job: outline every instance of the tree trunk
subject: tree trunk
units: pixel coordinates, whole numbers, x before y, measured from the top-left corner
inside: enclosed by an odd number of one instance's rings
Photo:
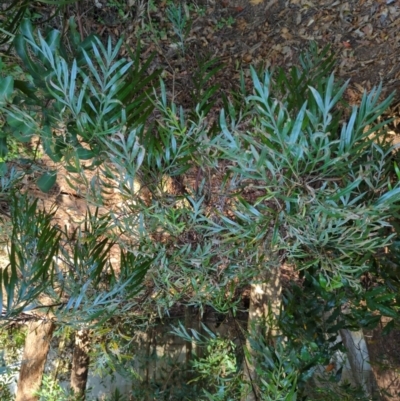
[[[378,400],[387,401],[400,401],[400,341],[400,329],[393,329],[384,335],[383,330],[387,324],[392,320],[388,317],[383,317],[380,325],[371,330],[365,331],[365,337],[369,354],[371,366],[377,386],[381,391],[381,396]]]
[[[251,285],[250,302],[248,322],[248,332],[254,339],[261,335],[265,338],[269,337],[273,337],[277,335],[276,327],[274,327],[274,320],[279,314],[281,303],[281,294],[282,290],[281,283],[280,268],[272,268],[268,273],[264,282]],[[245,359],[244,374],[245,378],[250,384],[250,389],[246,395],[242,398],[242,401],[255,401],[259,399],[258,395],[259,391],[256,384],[256,370],[253,352],[249,339],[246,341],[247,355]]]
[[[49,349],[53,331],[54,331],[55,325],[52,321],[33,321],[28,324],[28,333],[26,338],[22,362],[17,387],[16,401],[34,401],[38,400],[38,397],[34,395],[34,392],[39,390],[41,384],[43,372]]]
[[[356,386],[362,387],[366,395],[369,397],[376,395],[377,387],[375,378],[371,368],[369,354],[364,335],[362,330],[356,331],[352,331],[345,329],[340,330],[340,335],[346,348],[346,353],[351,370],[352,377]]]
[[[75,395],[80,400],[84,400],[89,368],[89,357],[90,339],[89,330],[78,330],[75,334],[75,343],[74,347],[72,364],[71,375],[71,387]]]

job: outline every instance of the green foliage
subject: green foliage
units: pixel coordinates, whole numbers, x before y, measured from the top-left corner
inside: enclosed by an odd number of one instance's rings
[[[394,318],[392,322],[388,324],[389,328],[399,324],[398,306],[400,301],[399,295],[400,283],[400,271],[398,263],[400,259],[400,244],[397,235],[396,238],[388,248],[386,252],[375,255],[370,272],[371,277],[376,283],[372,289],[367,292],[371,298],[370,299],[369,304],[375,311],[379,311],[381,315]],[[398,232],[397,221],[392,221],[397,231]],[[384,307],[382,308],[376,305],[376,301]]]
[[[25,328],[17,325],[5,328],[0,331],[0,345],[2,350],[0,356],[0,394],[1,400],[8,401],[14,400],[14,396],[11,392],[9,386],[15,383],[15,378],[18,372],[21,354],[21,350],[25,342],[26,332]]]
[[[0,109],[7,119],[3,127],[3,138],[12,135],[17,141],[26,142],[31,140],[32,136],[40,134],[45,152],[55,162],[64,161],[71,171],[81,171],[80,160],[91,160],[95,163],[100,163],[103,146],[102,138],[109,138],[124,126],[143,128],[145,122],[152,109],[151,96],[146,90],[147,85],[154,85],[153,80],[158,75],[157,71],[149,75],[146,74],[151,58],[141,67],[139,63],[140,48],[135,55],[131,54],[133,61],[129,62],[124,59],[118,59],[118,54],[122,44],[122,39],[113,47],[110,39],[106,47],[93,35],[81,42],[75,23],[72,18],[69,22],[69,39],[74,45],[75,52],[71,56],[67,53],[62,41],[60,32],[52,29],[44,38],[39,31],[37,38],[30,21],[24,20],[21,25],[21,33],[15,36],[15,48],[28,73],[32,78],[32,82],[15,80],[10,75],[0,79],[1,100]],[[38,181],[39,188],[47,192],[55,182],[55,172],[46,172]],[[7,142],[3,141],[4,154],[7,150]]]
[[[185,40],[190,31],[191,27],[191,20],[187,17],[188,9],[182,10],[182,4],[177,5],[173,3],[169,5],[166,11],[167,16],[172,25],[174,31],[178,39],[178,45],[183,53],[185,53]]]
[[[380,398],[372,398],[366,395],[362,388],[352,386],[350,383],[346,383],[339,384],[335,383],[334,379],[332,377],[329,379],[321,380],[320,385],[309,390],[309,395],[306,399],[310,401],[335,401],[339,400],[348,401],[374,401]]]
[[[217,30],[218,29],[222,29],[226,27],[231,27],[235,22],[235,21],[234,17],[230,16],[227,18],[220,18],[216,25]]]
[[[46,172],[38,179],[37,184],[40,190],[45,193],[49,192],[56,182],[57,174],[56,172]]]
[[[133,299],[142,289],[142,284],[145,275],[150,266],[152,259],[146,256],[138,255],[120,249],[120,270],[117,275],[110,261],[110,253],[113,243],[107,236],[110,220],[109,216],[99,216],[97,209],[95,214],[88,212],[83,224],[71,234],[64,232],[62,238],[65,242],[60,250],[62,255],[62,263],[71,267],[65,275],[62,270],[62,265],[57,266],[57,274],[58,284],[63,290],[63,296],[68,298],[68,302],[57,301],[64,306],[55,313],[59,319],[74,322],[77,326],[82,323],[100,325],[111,317],[131,309],[137,302]],[[73,252],[69,249],[73,243]]]
[[[384,130],[384,122],[379,119],[392,98],[379,102],[381,87],[363,95],[360,106],[349,109],[342,100],[346,85],[339,86],[335,84],[333,75],[325,76],[332,60],[324,50],[314,64],[304,56],[303,68],[311,71],[294,70],[286,81],[266,73],[262,80],[252,71],[255,94],[246,97],[244,89],[221,113],[221,134],[211,139],[202,128],[202,119],[188,122],[182,109],[168,102],[163,84],[159,106],[162,116],[154,143],[144,142],[147,153],[137,174],[143,186],[147,184],[152,194],[152,207],[143,212],[144,224],[151,233],[158,230],[170,239],[160,244],[147,244],[157,255],[157,269],[152,278],[157,290],[157,307],[164,312],[190,292],[189,304],[201,306],[205,303],[225,313],[232,304],[227,284],[231,278],[246,282],[268,269],[280,267],[281,259],[275,256],[281,252],[301,271],[304,278],[304,288],[294,284],[288,291],[278,324],[285,340],[275,346],[259,344],[260,369],[258,386],[263,388],[266,399],[279,399],[290,394],[293,399],[304,391],[317,367],[328,363],[335,351],[342,348],[341,343],[331,346],[341,328],[357,328],[379,311],[391,316],[396,312],[394,295],[379,297],[383,289],[371,294],[360,292],[360,275],[370,269],[374,259],[393,239],[390,216],[399,209],[395,199],[399,189],[392,181],[392,149]],[[178,177],[198,165],[211,172],[223,163],[226,173],[218,189],[220,198],[229,198],[229,213],[224,212],[223,206],[209,211],[204,197],[188,186],[183,193],[173,196],[163,189],[164,176]],[[300,91],[295,89],[308,73],[316,77],[315,88],[304,85]],[[223,356],[218,352],[212,359],[202,358],[197,367],[213,370],[211,362]],[[342,307],[348,302],[355,306],[356,312],[350,316],[342,314]],[[181,242],[182,235],[187,232],[199,241],[194,245]],[[228,393],[224,386],[224,395],[209,392],[209,397],[226,397]],[[368,297],[366,310],[356,306]],[[247,194],[253,190],[258,196],[250,200]],[[223,274],[218,274],[222,258],[224,262]],[[240,106],[240,99],[245,99],[246,104]]]
[[[42,383],[40,389],[34,394],[38,397],[39,401],[52,401],[56,400],[61,401],[79,401],[79,398],[73,396],[72,392],[68,391],[61,387],[61,385],[50,376],[52,375],[44,374],[42,378]]]
[[[186,341],[196,345],[196,349],[201,348],[204,355],[200,357],[195,355],[191,363],[191,375],[193,378],[187,383],[197,383],[202,390],[203,396],[201,399],[217,401],[218,400],[232,400],[240,396],[241,383],[239,375],[240,368],[237,359],[236,346],[233,341],[219,336],[214,333],[203,323],[202,328],[204,335],[193,329],[187,330],[180,322],[177,327],[173,327],[173,333]]]
[[[287,109],[298,113],[305,101],[309,101],[309,108],[311,102],[315,105],[312,93],[311,87],[316,85],[316,89],[323,94],[327,88],[327,83],[326,79],[334,68],[336,62],[334,55],[330,50],[330,46],[326,46],[323,50],[319,50],[315,42],[311,42],[310,47],[308,51],[300,55],[300,67],[292,67],[288,74],[282,67],[278,69],[276,76],[275,88],[285,102]],[[337,128],[339,122],[337,119],[333,127]],[[344,103],[343,99],[339,99],[339,103]],[[331,132],[336,132],[333,128]]]
[[[210,84],[210,81],[214,78],[217,73],[223,69],[224,65],[220,63],[218,59],[213,58],[207,59],[203,59],[199,56],[196,57],[197,65],[197,69],[193,71],[192,78],[194,89],[191,94],[191,97],[196,107],[195,112],[199,115],[203,115],[205,116],[209,113],[215,102],[213,99],[214,95],[220,90],[220,84]]]
[[[0,291],[4,291],[7,319],[24,310],[43,307],[41,295],[53,300],[52,310],[57,320],[72,327],[91,326],[109,340],[109,350],[103,343],[101,363],[113,367],[125,364],[128,345],[116,342],[117,327],[105,326],[110,319],[127,318],[135,328],[139,319],[129,316],[134,311],[162,318],[175,304],[195,305],[202,312],[208,305],[223,314],[238,310],[237,286],[252,283],[287,260],[298,270],[302,282],[289,286],[284,296],[282,310],[275,323],[280,335],[276,338],[249,338],[255,353],[257,381],[246,384],[239,374],[243,350],[230,339],[219,337],[203,325],[206,336],[182,326],[173,329],[177,335],[204,348],[206,354],[195,358],[189,380],[178,390],[138,378],[137,393],[178,400],[191,381],[207,400],[238,400],[248,384],[266,400],[294,400],[304,395],[316,369],[327,363],[341,344],[331,345],[342,328],[374,327],[382,316],[390,316],[397,325],[398,306],[397,277],[382,265],[397,262],[397,242],[393,243],[389,256],[379,256],[396,237],[391,225],[399,211],[398,196],[400,188],[393,178],[392,148],[386,137],[382,116],[392,97],[380,102],[381,86],[363,95],[359,107],[348,108],[342,97],[347,85],[337,85],[331,72],[333,60],[327,49],[320,52],[312,45],[311,56],[301,57],[301,68],[293,67],[287,76],[283,71],[259,73],[251,69],[254,92],[247,95],[243,74],[239,93],[226,98],[218,126],[209,127],[207,119],[219,87],[211,81],[221,67],[213,60],[201,64],[194,77],[193,101],[198,105],[188,112],[169,100],[165,83],[161,81],[159,99],[152,98],[147,90],[159,73],[146,74],[149,61],[140,67],[139,52],[129,61],[118,57],[122,41],[113,46],[110,39],[105,46],[95,35],[82,42],[71,19],[68,32],[76,48],[73,54],[66,53],[60,32],[36,33],[29,21],[23,21],[14,46],[31,78],[21,81],[10,75],[0,78],[0,109],[4,121],[0,138],[1,156],[6,157],[10,136],[16,142],[28,142],[38,134],[48,157],[72,173],[68,179],[72,189],[85,188],[87,201],[92,204],[73,231],[53,225],[54,211],[39,210],[38,203],[25,196],[11,196],[11,234],[8,239],[10,265],[0,271]],[[183,46],[186,23],[181,9],[169,9],[169,17]],[[368,270],[377,274],[384,270],[384,281],[363,293],[359,277]],[[45,170],[36,183],[43,192],[49,191],[56,181],[56,171]],[[45,383],[46,397],[64,397],[56,385]],[[107,190],[118,197],[118,204],[108,207],[103,197]],[[4,175],[3,191],[7,195],[16,180]],[[119,250],[120,267],[111,264],[111,251]],[[150,126],[146,121],[154,106],[158,111],[155,122]],[[147,277],[149,294],[143,295],[143,281]],[[351,313],[343,314],[343,305],[349,304]],[[94,176],[89,181],[85,173],[89,167]]]
[[[250,205],[239,195],[234,219],[227,220],[227,229],[233,241],[251,238],[250,243],[273,240],[268,247],[275,253],[278,247],[285,251],[291,261],[300,269],[318,265],[323,285],[329,289],[342,285],[341,280],[358,287],[357,274],[368,268],[372,254],[387,245],[394,236],[388,233],[388,211],[393,209],[392,202],[397,193],[397,188],[388,188],[391,149],[382,128],[386,122],[377,121],[389,104],[392,97],[378,104],[381,88],[374,89],[370,94],[364,94],[360,107],[353,107],[348,122],[343,124],[340,134],[337,129],[337,124],[344,116],[340,108],[334,109],[346,87],[335,88],[333,75],[325,79],[323,94],[310,86],[310,91],[313,101],[303,98],[303,104],[292,108],[273,81],[268,71],[261,82],[256,73],[252,70],[255,94],[247,98],[247,103],[254,109],[252,129],[245,134],[235,129],[235,116],[232,112],[229,129],[223,111],[220,120],[222,133],[215,143],[225,159],[232,161],[231,171],[236,187],[243,191],[249,181],[258,183],[256,188],[265,193]],[[276,230],[278,225],[284,228],[284,240],[280,240]],[[260,231],[257,227],[269,227]]]
[[[281,261],[274,256],[281,251],[298,270],[304,270],[304,289],[293,285],[287,293],[287,297],[278,322],[284,342],[257,348],[260,356],[266,358],[268,366],[260,365],[258,386],[263,386],[265,397],[282,397],[302,391],[318,365],[326,364],[341,344],[331,348],[330,343],[336,339],[339,329],[365,326],[369,318],[377,325],[381,314],[393,317],[397,314],[394,293],[387,294],[384,287],[365,293],[360,292],[360,275],[370,269],[374,259],[393,239],[390,216],[398,212],[397,198],[398,186],[392,184],[392,148],[383,127],[387,122],[380,119],[392,97],[379,103],[381,87],[363,95],[360,106],[349,110],[341,100],[346,86],[336,86],[333,75],[325,76],[332,60],[324,50],[315,62],[304,56],[302,60],[303,70],[294,67],[286,79],[281,70],[276,77],[267,72],[261,80],[256,72],[252,70],[254,94],[246,97],[246,105],[241,108],[239,102],[228,104],[221,113],[220,124],[222,132],[212,143],[228,165],[227,181],[235,193],[231,200],[231,216],[221,215],[210,223],[212,235],[221,237],[218,252],[236,263],[239,248],[242,261],[247,255],[246,266],[253,276],[259,270],[278,268]],[[356,307],[350,317],[342,314],[342,306],[348,301]],[[245,133],[242,127],[247,115],[252,117],[252,121]],[[259,194],[249,202],[246,194],[253,191]],[[315,76],[315,88],[305,78]],[[327,321],[322,317],[331,314]],[[331,336],[327,342],[326,332]]]
[[[2,10],[2,14],[3,18],[0,26],[0,45],[7,43],[12,39],[14,35],[18,30],[23,19],[29,11],[29,6],[31,2],[28,0],[13,0]],[[38,2],[42,3],[59,8],[65,5],[74,3],[78,0],[39,0]]]
[[[0,271],[0,304],[7,317],[15,316],[24,310],[28,310],[35,306],[35,301],[48,285],[53,282],[54,263],[53,258],[57,254],[59,245],[60,235],[52,223],[56,211],[45,212],[38,210],[37,200],[32,202],[24,195],[12,196],[11,215],[12,233],[9,240],[9,265]],[[3,305],[3,299],[6,299],[6,305]]]
[[[71,234],[62,231],[52,224],[55,212],[46,212],[37,209],[37,201],[30,201],[26,196],[12,197],[11,219],[12,233],[8,242],[10,264],[0,272],[0,294],[7,304],[3,306],[6,319],[34,308],[43,308],[41,295],[46,295],[54,302],[53,306],[47,303],[48,307],[58,306],[54,313],[62,321],[68,321],[73,325],[93,322],[96,326],[118,313],[122,313],[132,307],[133,298],[141,290],[144,277],[151,263],[151,259],[121,250],[121,264],[119,274],[115,273],[109,261],[112,243],[104,236],[109,223],[107,217],[100,218],[97,213],[93,215],[89,212],[82,226]],[[57,289],[62,289],[61,294]],[[71,254],[71,246],[74,250]],[[68,301],[64,301],[66,296]]]
[[[291,360],[291,366],[297,373],[297,389],[300,399],[309,393],[311,379],[319,370],[321,366],[327,366],[334,357],[337,351],[346,352],[343,344],[338,339],[340,329],[358,329],[359,325],[345,312],[344,306],[357,295],[351,287],[345,286],[329,291],[322,287],[312,268],[307,271],[301,272],[302,280],[302,285],[293,283],[285,290],[283,298],[283,306],[277,323],[280,335],[286,340],[282,344],[284,351],[292,353],[297,357]],[[335,376],[336,372],[332,372],[329,379],[337,385],[340,375]],[[270,348],[269,353],[274,352]]]
[[[298,369],[299,357],[295,350],[289,348],[282,340],[277,340],[273,348],[262,343],[262,339],[252,343],[252,347],[258,355],[257,372],[259,378],[261,399],[264,401],[296,401],[297,397],[297,383],[299,374]]]
[[[218,378],[221,383],[219,386],[223,385],[224,379],[237,372],[237,368],[236,359],[234,353],[235,346],[232,341],[225,339],[216,337],[209,340],[206,346],[206,357],[200,358],[193,362],[193,369],[199,375],[192,381],[196,381],[208,379],[213,376]]]

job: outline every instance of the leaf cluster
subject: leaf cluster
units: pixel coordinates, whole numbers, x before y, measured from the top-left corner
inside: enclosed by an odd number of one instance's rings
[[[22,21],[26,15],[29,10],[29,7],[31,3],[29,0],[11,0],[3,7],[2,14],[3,18],[0,27],[0,45],[2,45],[9,42],[10,40],[18,30]],[[78,0],[39,0],[38,3],[43,3],[49,6],[56,6],[56,12],[53,14],[57,15],[58,12],[63,6],[74,3]]]
[[[61,33],[56,30],[50,30],[44,38],[40,32],[36,34],[29,20],[21,21],[20,33],[16,35],[14,42],[15,49],[31,79],[26,81],[16,80],[10,75],[0,79],[1,106],[0,110],[6,119],[2,129],[0,146],[3,157],[7,152],[7,139],[10,135],[20,142],[29,142],[34,135],[39,135],[43,143],[44,152],[55,162],[65,162],[70,171],[80,171],[80,160],[91,160],[95,163],[100,163],[103,144],[100,138],[108,138],[124,126],[143,128],[153,106],[146,89],[158,75],[157,71],[147,75],[146,71],[151,61],[151,57],[141,66],[139,60],[140,48],[135,55],[131,53],[132,62],[118,57],[122,44],[122,39],[113,47],[110,39],[105,47],[97,36],[92,35],[82,41],[77,31],[75,21],[70,18],[69,25],[68,38],[74,50],[72,54],[67,51]],[[55,182],[56,172],[48,172],[38,184],[42,190],[48,191]]]
[[[386,122],[379,120],[389,104],[393,96],[380,103],[381,87],[364,94],[359,107],[353,106],[348,116],[339,104],[347,85],[335,86],[333,75],[319,79],[317,88],[310,87],[298,90],[304,97],[300,100],[297,96],[297,78],[307,73],[294,68],[290,74],[293,80],[283,79],[280,73],[276,79],[267,71],[261,80],[256,72],[252,70],[254,93],[246,98],[246,112],[253,118],[245,133],[240,127],[240,117],[234,107],[230,107],[228,119],[222,109],[220,120],[222,133],[214,142],[224,160],[229,161],[231,185],[237,192],[233,219],[223,218],[227,235],[231,236],[231,242],[249,239],[248,244],[265,243],[274,253],[280,248],[299,269],[317,265],[325,278],[327,287],[334,286],[338,278],[356,286],[358,281],[352,278],[359,272],[367,269],[373,254],[387,245],[393,237],[390,231],[389,214],[394,210],[399,188],[391,186],[391,170],[392,148],[384,130]],[[249,203],[244,195],[250,187],[260,193],[256,200]],[[221,224],[217,231],[221,231],[225,228]]]
[[[153,260],[120,249],[120,266],[117,273],[110,262],[113,243],[107,236],[109,225],[109,218],[88,212],[82,225],[71,233],[53,224],[55,211],[46,212],[38,208],[37,200],[33,202],[25,196],[12,197],[11,222],[13,230],[8,243],[9,265],[0,271],[0,298],[6,300],[3,306],[4,319],[9,319],[23,312],[44,312],[50,309],[59,322],[72,325],[87,324],[100,325],[112,316],[133,308],[136,304],[134,297],[141,291],[144,277]]]

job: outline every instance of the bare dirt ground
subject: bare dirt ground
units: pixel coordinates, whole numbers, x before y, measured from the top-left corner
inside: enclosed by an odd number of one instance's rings
[[[75,16],[82,38],[94,32],[105,38],[112,37],[115,41],[124,36],[126,47],[134,51],[140,43],[141,57],[145,61],[153,52],[157,54],[151,68],[161,68],[165,80],[178,104],[190,106],[189,94],[193,75],[198,67],[198,60],[208,60],[215,58],[224,65],[217,78],[224,92],[238,84],[240,68],[247,70],[249,65],[271,68],[280,67],[286,68],[297,63],[300,52],[309,49],[309,41],[316,41],[321,49],[329,44],[337,59],[336,76],[344,80],[352,79],[347,94],[351,101],[356,102],[364,88],[368,90],[381,82],[387,95],[395,90],[399,91],[393,103],[392,115],[398,117],[400,100],[400,0],[394,0],[202,0],[182,2],[182,16],[190,22],[191,26],[184,39],[184,54],[180,51],[178,38],[168,17],[167,10],[173,2],[139,0],[120,1],[114,0],[84,0],[67,7],[64,15],[57,16],[52,22],[57,28],[64,27],[67,18]],[[38,13],[49,15],[39,8]]]
[[[102,0],[94,2],[83,1],[69,9],[69,14],[78,18],[83,36],[95,31],[103,37],[110,35],[116,39],[124,34],[127,46],[135,50],[139,40],[144,51],[141,55],[144,59],[153,52],[157,53],[154,67],[163,68],[165,80],[174,79],[175,100],[181,104],[185,102],[190,77],[196,69],[196,58],[217,58],[225,65],[217,78],[225,91],[237,83],[240,68],[246,68],[249,64],[267,67],[289,67],[297,62],[300,52],[307,49],[310,41],[316,41],[321,48],[329,44],[337,59],[336,75],[344,80],[351,79],[348,95],[356,101],[360,92],[382,82],[387,93],[400,88],[400,2],[396,0],[351,0],[346,2],[333,0],[202,0],[187,2],[183,7],[183,13],[192,20],[191,28],[184,41],[185,53],[182,57],[177,48],[177,38],[167,15],[168,2],[164,1],[151,3],[130,0],[131,7],[110,6],[111,1]],[[394,104],[400,103],[400,92]]]

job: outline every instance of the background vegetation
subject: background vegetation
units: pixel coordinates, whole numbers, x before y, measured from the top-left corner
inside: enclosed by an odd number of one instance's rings
[[[103,41],[95,34],[82,38],[72,17],[63,31],[51,28],[40,32],[27,17],[29,2],[11,2],[5,13],[2,42],[8,47],[1,64],[0,95],[1,130],[0,135],[2,223],[2,239],[7,257],[0,274],[3,328],[2,341],[7,344],[8,364],[18,358],[12,351],[24,340],[19,323],[13,343],[6,342],[9,323],[48,317],[58,326],[55,338],[69,338],[74,331],[86,330],[91,339],[90,356],[92,368],[106,374],[117,370],[133,382],[130,395],[115,393],[112,399],[219,400],[364,400],[382,397],[382,390],[370,390],[360,372],[354,372],[355,386],[342,380],[343,363],[337,361],[338,352],[349,350],[342,341],[344,331],[372,330],[385,321],[384,334],[399,328],[398,211],[399,179],[398,154],[387,133],[388,120],[385,115],[393,96],[383,100],[381,86],[365,92],[359,105],[349,105],[344,97],[347,84],[334,79],[335,58],[329,50],[313,43],[294,68],[263,71],[250,67],[248,80],[243,72],[236,91],[222,94],[223,106],[214,117],[221,86],[212,81],[222,67],[218,60],[201,61],[193,77],[192,107],[186,108],[176,104],[159,70],[149,71],[153,55],[143,62],[140,48],[121,57],[123,42]],[[141,374],[136,365],[150,362],[137,335],[161,326],[187,342],[185,363],[166,356],[166,368],[152,378]],[[185,56],[185,43],[190,23],[181,7],[170,3],[167,15],[174,28],[178,50]],[[70,226],[59,222],[64,212],[55,199],[67,189],[84,202],[84,211],[74,214]],[[72,395],[59,386],[57,375],[44,375],[38,397],[44,400],[71,399]],[[262,315],[255,319],[241,299],[246,298],[252,309],[254,289],[263,287]],[[222,334],[210,324],[194,322],[211,310],[217,326],[226,320],[236,334]],[[45,207],[42,196],[55,200],[53,208]],[[267,295],[278,279],[281,290]],[[181,322],[168,320],[172,316],[184,317]],[[2,386],[2,397],[11,397]]]

